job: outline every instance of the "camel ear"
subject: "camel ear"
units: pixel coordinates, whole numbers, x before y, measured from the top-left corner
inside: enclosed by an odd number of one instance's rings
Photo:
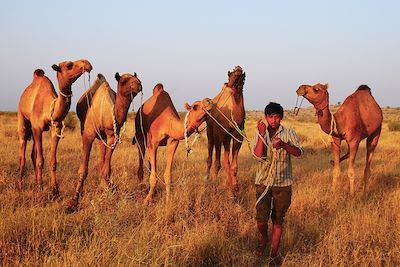
[[[137,77],[137,73],[135,71],[133,76],[136,77]]]
[[[52,69],[56,71],[57,72],[61,72],[61,69],[58,65],[54,64],[52,65]]]
[[[191,110],[191,106],[187,103],[185,103],[185,109],[189,111]]]
[[[329,86],[327,82],[326,84],[323,85],[324,90],[327,90]]]
[[[117,72],[116,71],[115,78],[118,82],[120,79],[121,78],[119,73]]]
[[[232,72],[228,71],[228,77],[232,74],[230,73]]]

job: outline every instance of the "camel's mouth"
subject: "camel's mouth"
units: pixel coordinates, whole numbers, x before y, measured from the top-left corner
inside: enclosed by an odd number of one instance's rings
[[[90,73],[93,68],[91,64],[87,61],[82,68],[82,73],[85,72],[86,72]]]
[[[212,109],[213,105],[213,103],[211,99],[207,98],[206,98],[202,100],[202,105],[204,110],[206,111],[210,111]]]
[[[305,87],[305,85],[304,87],[303,85],[299,87],[296,91],[297,95],[300,96],[305,96],[307,92],[307,91]]]

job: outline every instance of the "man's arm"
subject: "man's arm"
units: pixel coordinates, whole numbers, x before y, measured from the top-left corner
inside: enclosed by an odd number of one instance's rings
[[[266,155],[266,151],[264,141],[263,139],[266,132],[266,126],[260,119],[257,124],[258,136],[256,144],[253,151],[255,156],[259,158],[264,158]]]
[[[283,142],[280,138],[279,140],[280,140],[276,145],[275,143],[274,148],[278,149],[281,148],[285,149],[288,153],[296,157],[297,157],[301,156],[302,153],[300,149],[299,148],[288,143]]]
[[[297,157],[301,156],[304,152],[304,151],[300,144],[300,141],[297,135],[294,130],[290,129],[289,136],[289,142],[286,143],[279,138],[276,138],[273,142],[273,147],[277,149],[281,148],[285,149],[288,153],[296,157]]]

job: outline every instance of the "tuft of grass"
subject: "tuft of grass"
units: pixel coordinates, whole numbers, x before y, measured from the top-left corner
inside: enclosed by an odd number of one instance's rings
[[[400,122],[395,121],[391,121],[388,123],[388,127],[389,131],[400,131]]]
[[[78,119],[76,114],[71,112],[70,111],[66,117],[65,116],[64,123],[66,128],[73,131],[77,127],[79,123],[79,119]]]

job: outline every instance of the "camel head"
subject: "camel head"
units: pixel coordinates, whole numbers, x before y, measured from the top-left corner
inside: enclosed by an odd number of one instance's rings
[[[65,61],[58,64],[58,65],[54,64],[52,67],[57,73],[57,77],[59,84],[60,89],[62,88],[69,87],[85,72],[91,73],[89,72],[92,70],[92,66],[89,61],[85,59],[81,59],[73,62],[69,61]]]
[[[298,88],[296,92],[298,96],[302,96],[308,100],[317,110],[321,110],[327,106],[329,102],[329,95],[327,90],[328,88],[328,84],[321,84],[319,83],[312,86],[313,85],[302,85]]]
[[[118,71],[115,75],[115,79],[117,80],[118,84],[118,93],[120,93],[124,96],[128,96],[135,97],[138,93],[142,91],[142,87],[141,82],[137,77],[137,75],[135,72],[133,75],[128,73],[122,75],[121,77]]]
[[[228,87],[232,88],[239,92],[242,92],[245,80],[245,78],[246,74],[245,74],[240,66],[236,66],[232,71],[228,71]]]
[[[197,129],[206,118],[208,112],[212,109],[213,105],[213,104],[210,98],[205,98],[201,101],[197,101],[190,105],[187,103],[185,104],[185,108],[188,112],[187,117],[188,115],[187,122],[188,128],[193,129]]]

